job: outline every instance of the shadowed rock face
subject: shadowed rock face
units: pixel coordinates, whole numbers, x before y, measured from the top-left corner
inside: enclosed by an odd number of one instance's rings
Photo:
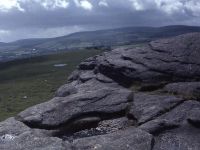
[[[121,48],[92,57],[81,63],[68,79],[68,83],[60,87],[57,91],[54,98],[47,102],[31,107],[20,113],[15,118],[11,118],[0,123],[0,149],[5,150],[9,149],[14,150],[24,149],[61,150],[92,150],[96,149],[103,150],[121,150],[125,149],[136,150],[198,150],[200,146],[200,104],[199,100],[200,62],[200,33],[192,33],[168,39],[163,39],[151,42],[142,47],[130,48],[125,49]]]

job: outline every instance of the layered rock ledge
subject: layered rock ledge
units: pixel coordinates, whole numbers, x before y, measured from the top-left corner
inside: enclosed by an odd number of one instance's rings
[[[89,150],[182,150],[199,150],[200,146],[200,41],[200,33],[191,33],[171,38],[154,41],[141,47],[129,48],[120,48],[92,57],[81,63],[68,79],[68,83],[59,88],[52,100],[29,108],[18,114],[16,117],[10,118],[0,123],[0,149],[5,150]]]

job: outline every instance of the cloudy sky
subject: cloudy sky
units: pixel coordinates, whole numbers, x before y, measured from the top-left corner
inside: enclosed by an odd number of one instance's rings
[[[200,0],[0,0],[0,41],[6,42],[26,38],[49,37],[61,36],[75,32],[89,30],[93,30],[109,28],[113,28],[127,26],[160,26],[174,24],[196,25],[200,25]]]

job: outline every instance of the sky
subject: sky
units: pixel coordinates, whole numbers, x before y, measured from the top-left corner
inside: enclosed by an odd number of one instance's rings
[[[149,26],[182,25],[189,25],[200,26],[200,0],[0,0],[0,41],[4,42],[8,42],[20,39],[31,38],[45,38],[61,36],[80,31],[86,31],[131,26]]]

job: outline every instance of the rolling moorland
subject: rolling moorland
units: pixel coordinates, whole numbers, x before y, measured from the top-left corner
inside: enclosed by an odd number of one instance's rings
[[[110,47],[142,43],[147,42],[160,38],[170,37],[182,34],[193,32],[200,32],[200,27],[190,26],[180,26],[176,26],[154,27],[129,27],[125,28],[113,29],[94,31],[84,32],[80,32],[65,36],[53,38],[41,39],[28,39],[20,40],[8,43],[0,43],[0,62],[5,61],[12,60],[18,58],[24,58],[32,56],[38,56],[46,54],[60,52],[70,50],[75,50],[87,48],[92,48],[96,47],[104,49],[110,49]]]
[[[15,115],[26,108],[31,106],[45,101],[53,97],[55,92],[59,86],[66,82],[68,76],[76,67],[80,62],[87,58],[98,54],[102,52],[102,50],[93,49],[88,50],[87,49],[83,50],[71,51],[50,55],[41,56],[17,60],[0,64],[0,120],[3,120],[7,118]],[[66,66],[56,67],[55,64],[66,64]]]

